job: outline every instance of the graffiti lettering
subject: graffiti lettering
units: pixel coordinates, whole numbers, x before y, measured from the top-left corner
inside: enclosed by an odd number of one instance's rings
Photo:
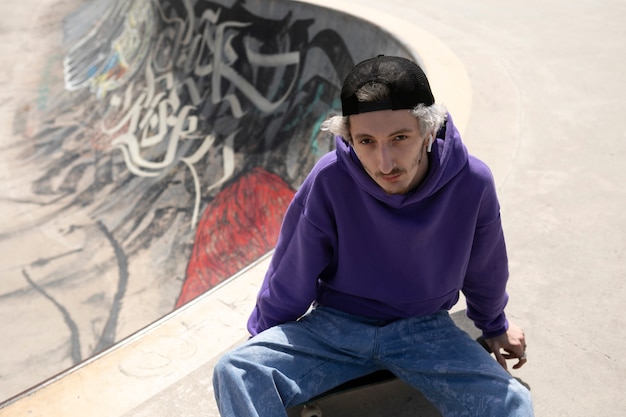
[[[342,31],[354,35],[367,30],[361,21],[333,23],[319,17],[319,10],[303,3],[279,0],[114,0],[87,2],[82,13],[67,21],[75,41],[64,59],[64,87],[41,90],[42,118],[29,115],[29,138],[20,142],[23,158],[33,176],[31,186],[19,200],[42,209],[34,227],[45,225],[78,249],[63,257],[48,256],[48,263],[31,263],[32,281],[57,299],[81,330],[76,346],[91,353],[155,320],[238,272],[273,248],[288,203],[315,161],[332,147],[332,139],[318,132],[317,125],[337,108],[341,80],[353,64],[353,51],[344,43]],[[397,53],[399,45],[380,43],[372,46],[372,53]],[[143,304],[140,317],[128,317],[139,296]],[[74,306],[66,300],[81,297],[82,306]],[[360,55],[367,54],[369,45],[358,45]]]

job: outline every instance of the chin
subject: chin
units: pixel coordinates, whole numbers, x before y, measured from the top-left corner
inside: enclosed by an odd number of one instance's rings
[[[387,194],[392,195],[399,195],[406,194],[407,192],[406,187],[381,187]]]

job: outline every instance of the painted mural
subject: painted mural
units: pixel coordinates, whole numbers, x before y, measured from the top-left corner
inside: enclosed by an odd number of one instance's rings
[[[378,53],[406,53],[392,39],[356,21],[295,2],[264,1],[138,0],[92,0],[64,20],[66,51],[49,57],[43,71],[41,91],[27,119],[16,117],[13,131],[23,139],[11,147],[18,152],[28,186],[12,203],[28,207],[32,221],[0,232],[0,240],[23,239],[35,230],[46,230],[61,245],[32,253],[32,258],[19,267],[23,288],[0,296],[14,303],[48,303],[50,328],[61,334],[57,343],[32,354],[55,362],[60,369],[76,364],[219,284],[273,249],[287,204],[316,160],[333,147],[332,138],[319,132],[319,124],[338,109],[340,82],[356,61]],[[363,34],[358,39],[347,39],[347,34]]]

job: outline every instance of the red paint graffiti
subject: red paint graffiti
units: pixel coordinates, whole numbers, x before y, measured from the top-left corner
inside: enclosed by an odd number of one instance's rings
[[[205,210],[198,227],[191,257],[187,269],[186,278],[176,305],[176,309],[230,277],[273,249],[277,239],[284,214],[295,193],[290,186],[279,177],[260,168],[255,168],[236,182],[221,191]]]

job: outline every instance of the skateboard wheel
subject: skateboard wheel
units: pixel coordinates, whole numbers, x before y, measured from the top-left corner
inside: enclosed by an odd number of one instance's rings
[[[303,408],[301,412],[301,417],[322,417],[322,412],[320,408],[317,405],[313,404],[306,404]]]

